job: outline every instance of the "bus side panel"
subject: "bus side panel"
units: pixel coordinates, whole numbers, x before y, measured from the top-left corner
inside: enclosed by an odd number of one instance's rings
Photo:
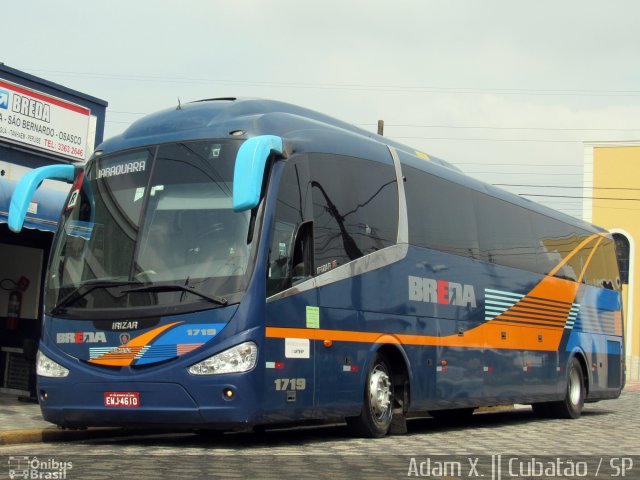
[[[297,295],[266,303],[266,328],[290,328],[292,333],[277,337],[266,337],[265,343],[264,366],[265,370],[264,389],[264,420],[269,423],[278,422],[286,422],[315,417],[314,400],[316,385],[315,363],[317,342],[310,338],[308,330],[304,335],[296,334],[294,329],[305,329],[313,323],[313,313],[307,311],[307,306],[312,307],[317,304],[317,292],[312,290]]]
[[[610,337],[597,340],[590,334],[571,330],[573,319],[570,307],[582,300],[585,319],[591,305],[597,305],[607,315],[615,317],[619,296],[616,292],[583,286],[589,294],[575,299],[568,293],[574,288],[570,282],[462,257],[409,246],[406,258],[388,266],[319,287],[312,293],[306,292],[274,302],[287,302],[290,307],[271,307],[268,324],[300,329],[295,334],[311,339],[314,372],[304,367],[301,374],[313,379],[316,414],[331,412],[348,415],[361,404],[367,369],[373,352],[382,344],[396,345],[406,353],[411,387],[411,406],[413,410],[423,410],[519,402],[523,403],[561,399],[564,394],[566,367],[573,349],[585,350],[590,366],[596,357],[597,370],[592,380],[595,392],[611,383],[607,378],[609,367],[616,375],[618,370],[608,366],[609,358],[616,360],[619,348],[608,343],[620,340],[611,326]],[[315,323],[307,323],[306,306],[318,306]],[[265,385],[269,388],[278,377],[271,376]],[[272,348],[283,349],[281,338]],[[269,408],[283,404],[275,402]]]
[[[411,380],[411,405],[414,410],[449,408],[486,404],[496,404],[534,397],[554,396],[558,386],[557,351],[537,351],[534,342],[530,351],[507,347],[518,343],[517,338],[524,330],[531,336],[531,328],[522,324],[506,325],[508,334],[503,341],[498,330],[485,337],[483,331],[484,324],[494,316],[486,310],[485,295],[487,291],[505,292],[496,295],[525,295],[541,281],[542,276],[462,257],[409,246],[407,257],[402,261],[357,277],[327,285],[318,290],[322,329],[371,333],[368,337],[361,334],[362,342],[378,340],[383,343],[400,343],[407,354]],[[326,401],[336,402],[329,392],[334,391],[331,374],[317,377],[318,401],[321,406]],[[326,363],[329,373],[343,367],[344,359],[338,354],[335,359],[324,349],[317,352],[317,361]],[[342,310],[351,312],[355,309],[362,312],[362,316],[351,315],[349,320],[334,321],[337,315],[328,312]],[[358,351],[368,351],[369,346],[363,345]],[[334,352],[341,342],[334,342]],[[367,369],[366,363],[359,368]]]
[[[326,344],[322,338],[316,342],[316,372],[317,376],[316,405],[330,415],[357,415],[363,400],[364,377],[368,359],[373,347],[371,343],[358,341],[354,342],[335,341]],[[320,308],[320,310],[320,328],[334,330],[365,331],[368,320],[365,313],[350,309]]]
[[[565,351],[572,352],[579,350],[584,352],[586,356],[589,379],[589,399],[609,398],[618,396],[622,387],[623,377],[622,357],[623,343],[623,330],[620,293],[613,290],[603,289],[585,285],[580,288],[580,307],[574,323],[568,329],[569,334]]]

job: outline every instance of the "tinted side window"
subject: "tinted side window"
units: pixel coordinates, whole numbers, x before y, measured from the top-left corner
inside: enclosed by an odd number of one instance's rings
[[[479,258],[475,214],[472,202],[471,191],[459,185],[422,171],[411,167],[403,166],[403,174],[406,179],[405,188],[409,221],[409,240],[411,244],[473,258]]]
[[[313,217],[314,245],[316,273],[322,273],[365,255],[394,244],[397,238],[398,218],[398,196],[394,166],[362,159],[323,154],[316,154],[309,157],[311,178],[310,187],[313,200]]]
[[[607,238],[604,238],[597,249],[590,262],[586,270],[585,277],[585,284],[608,289],[619,289],[619,281],[615,256],[613,241]]]
[[[620,271],[617,259],[615,237],[612,239],[606,238],[603,242],[602,246],[604,259],[607,267],[608,276],[612,283],[614,290],[620,291],[623,283],[622,278],[622,271]]]
[[[542,274],[547,274],[553,270],[569,255],[573,252],[586,237],[586,233],[573,226],[537,213],[532,213],[533,225],[538,244],[538,265]],[[558,270],[554,276],[570,280],[577,281],[582,269],[580,262],[581,257],[575,257]]]
[[[289,287],[293,266],[293,249],[296,235],[301,224],[311,219],[308,164],[305,157],[300,157],[288,161],[280,181],[269,261],[269,267],[267,273],[267,297]]]
[[[534,272],[538,271],[536,260],[536,243],[534,239],[530,216],[531,212],[521,207],[493,197],[474,191],[475,204],[477,215],[480,258],[485,261]]]
[[[617,257],[620,279],[622,284],[629,284],[629,270],[630,248],[630,243],[628,239],[625,235],[618,233],[614,233],[613,237],[615,244],[615,252]]]

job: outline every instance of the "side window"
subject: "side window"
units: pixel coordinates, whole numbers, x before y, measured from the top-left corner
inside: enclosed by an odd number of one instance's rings
[[[586,284],[612,290],[619,290],[619,280],[616,267],[616,262],[613,244],[612,240],[608,238],[604,238],[592,258],[587,268],[585,276]]]
[[[291,258],[295,233],[297,228],[297,224],[288,222],[285,219],[277,218],[274,225],[274,229],[272,243],[270,251],[269,277],[273,279],[285,279],[290,276],[291,264],[290,260]]]
[[[604,238],[596,251],[593,250],[598,242],[598,238],[594,237],[577,250],[581,243],[593,236],[593,234],[572,225],[538,214],[534,213],[534,227],[539,243],[539,252],[538,263],[542,268],[541,273],[547,274],[563,262],[566,263],[556,272],[554,276],[574,281],[578,280],[583,271],[582,283],[609,289],[617,288],[618,275],[609,265],[608,255],[612,253],[613,243],[610,239]]]
[[[616,232],[613,237],[615,244],[615,252],[617,259],[621,284],[629,284],[629,270],[630,248],[630,243],[628,238],[624,235]]]
[[[608,238],[605,239],[602,246],[603,250],[604,261],[606,265],[609,279],[612,283],[614,290],[620,291],[623,283],[627,283],[622,278],[623,273],[620,267],[617,256],[616,247],[616,234],[614,234],[612,239]],[[627,264],[627,279],[628,281],[628,262]]]
[[[395,171],[392,165],[357,158],[323,154],[310,155],[311,180],[310,184],[313,201],[313,231],[314,241],[315,273],[320,274],[363,256],[394,244],[397,238],[398,218],[398,198]]]
[[[565,252],[564,258],[570,256],[565,265],[557,272],[555,276],[573,279],[573,271],[577,279],[582,275],[581,283],[585,284],[587,283],[592,284],[594,283],[589,281],[589,276],[585,269],[590,261],[593,265],[600,263],[597,252],[593,253],[598,240],[596,237],[589,239],[593,235],[588,232],[576,229],[572,238],[574,239],[574,248],[570,251]],[[588,240],[580,249],[574,252],[576,248],[586,240]],[[570,272],[568,278],[566,272]]]
[[[482,260],[502,265],[534,272],[538,271],[536,260],[536,245],[531,224],[530,212],[522,207],[510,203],[478,192],[474,192],[475,203],[477,214],[480,256]]]
[[[585,237],[583,232],[579,231],[576,227],[545,216],[538,213],[532,213],[533,225],[538,244],[538,262],[539,272],[546,275],[554,269],[569,255],[574,251]],[[556,272],[555,276],[561,278],[576,281],[581,272],[581,267],[577,256],[574,261],[569,261]]]
[[[291,286],[291,281],[297,274],[294,270],[303,259],[302,253],[294,251],[297,243],[299,249],[304,247],[306,242],[302,238],[296,243],[296,239],[309,230],[311,213],[308,204],[310,200],[308,188],[309,181],[308,166],[306,158],[301,157],[288,161],[280,181],[272,239],[271,243],[267,276],[267,296],[273,295]],[[303,271],[311,271],[311,266],[307,265]]]
[[[405,186],[409,223],[409,240],[411,244],[478,259],[479,254],[475,214],[472,201],[471,191],[459,185],[411,167],[403,166],[403,173],[406,178]]]

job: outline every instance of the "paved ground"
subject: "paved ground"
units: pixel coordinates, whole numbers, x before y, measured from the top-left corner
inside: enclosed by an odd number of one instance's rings
[[[4,394],[0,394],[0,431],[7,431],[29,429],[47,428],[53,426],[51,423],[44,421],[40,412],[39,404],[35,403],[27,403],[19,401],[16,397]]]
[[[472,464],[479,469],[477,474],[494,479],[519,477],[531,478],[531,461],[555,465],[559,457],[563,463],[584,464],[586,474],[580,478],[609,478],[617,473],[611,466],[628,467],[624,478],[640,478],[640,420],[636,413],[640,405],[640,392],[624,392],[620,399],[588,406],[579,420],[541,420],[534,417],[529,409],[476,415],[462,424],[454,425],[430,419],[411,421],[408,435],[389,437],[378,440],[351,438],[343,426],[268,432],[261,434],[228,434],[209,438],[191,434],[167,434],[86,439],[81,441],[0,446],[0,479],[8,466],[23,463],[32,479],[34,473],[54,473],[58,465],[71,465],[66,478],[111,479],[118,475],[128,478],[272,478],[276,479],[403,478],[410,476],[426,476],[450,478],[468,478]],[[458,461],[462,472],[448,470],[446,475],[436,475],[438,462],[447,462],[453,468]],[[541,478],[578,478],[574,476],[541,473]],[[495,464],[501,464],[502,475],[496,469]],[[513,458],[519,462],[510,470]],[[604,465],[596,476],[602,458]]]
[[[580,478],[609,478],[614,475],[640,479],[640,386],[631,386],[619,399],[586,405],[582,418],[575,420],[537,419],[527,407],[507,411],[477,414],[460,425],[430,419],[409,421],[409,434],[376,440],[352,438],[344,426],[270,431],[260,434],[231,434],[209,437],[192,434],[114,435],[114,431],[87,432],[83,438],[62,436],[54,443],[0,445],[0,478],[6,475],[10,466],[26,467],[27,477],[19,477],[13,469],[14,478],[47,478],[34,476],[33,471],[50,474],[66,462],[71,465],[64,478],[81,478],[110,479],[117,475],[133,478],[275,478],[279,479],[398,478],[417,476],[464,478],[477,473],[488,478],[512,478],[514,471],[520,478],[579,478],[566,472],[547,471],[537,476],[536,465],[556,465],[559,456],[564,466],[582,464],[589,471]],[[24,405],[4,401],[0,405],[1,426],[42,425],[36,405]],[[452,469],[460,461],[462,472],[436,470],[446,461]],[[15,434],[6,430],[0,435]],[[77,432],[60,432],[71,436]]]

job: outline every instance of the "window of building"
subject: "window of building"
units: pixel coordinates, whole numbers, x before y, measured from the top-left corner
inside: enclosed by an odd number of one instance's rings
[[[630,247],[630,243],[628,239],[625,235],[618,233],[614,233],[613,238],[615,245],[615,249],[620,275],[621,284],[628,284],[629,280],[629,269]]]

